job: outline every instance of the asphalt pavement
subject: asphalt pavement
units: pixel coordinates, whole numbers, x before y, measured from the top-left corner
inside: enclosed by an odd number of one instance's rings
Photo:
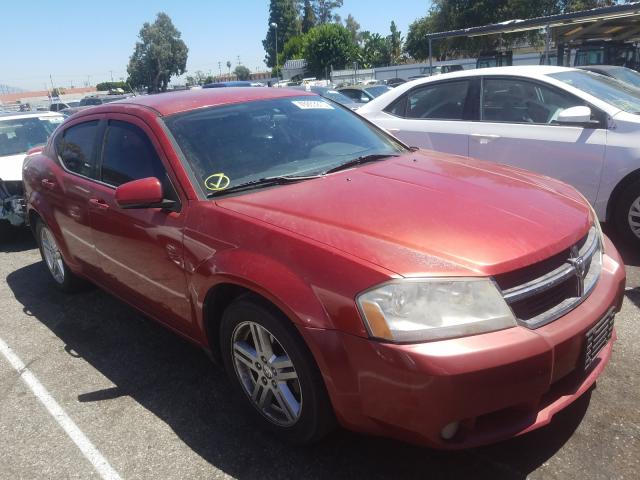
[[[390,440],[339,431],[314,447],[293,448],[255,429],[235,400],[223,371],[213,365],[202,352],[98,288],[74,295],[61,294],[52,286],[29,231],[0,242],[0,340],[24,365],[19,374],[6,357],[0,354],[0,479],[61,479],[65,478],[180,479],[226,478],[249,479],[382,479],[386,478],[597,479],[638,478],[640,462],[640,253],[622,249],[628,275],[628,288],[623,308],[616,318],[618,336],[613,357],[596,387],[554,418],[550,426],[496,445],[455,453],[442,453]],[[30,388],[23,379],[28,372],[44,390]],[[61,409],[57,415],[51,415],[51,401]],[[48,395],[49,407],[42,400],[43,391]]]

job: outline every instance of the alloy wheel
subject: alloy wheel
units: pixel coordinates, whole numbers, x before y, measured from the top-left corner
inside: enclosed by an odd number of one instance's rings
[[[238,324],[233,333],[231,341],[234,368],[237,376],[244,390],[257,410],[270,421],[278,426],[289,427],[295,424],[300,417],[302,410],[302,391],[298,375],[292,361],[286,351],[271,332],[256,322],[247,321]]]
[[[631,204],[629,211],[628,216],[629,227],[636,237],[640,238],[640,196]]]
[[[41,229],[40,237],[43,255],[48,268],[55,281],[60,284],[63,284],[65,279],[64,264],[60,251],[52,234],[46,226]]]

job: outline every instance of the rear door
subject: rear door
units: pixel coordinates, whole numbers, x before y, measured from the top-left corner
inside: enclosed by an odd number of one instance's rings
[[[591,202],[595,202],[604,160],[606,140],[606,115],[577,97],[554,86],[520,77],[488,77],[483,77],[480,101],[480,121],[474,124],[470,135],[469,156],[520,167],[562,180],[574,186]],[[561,125],[555,122],[559,113],[564,109],[587,104],[592,110],[592,120],[599,122],[592,127]]]
[[[96,250],[104,281],[113,291],[142,310],[173,327],[188,334],[191,328],[189,303],[186,288],[186,279],[183,267],[183,234],[184,216],[182,209],[184,198],[175,187],[176,183],[160,146],[151,129],[137,117],[121,114],[110,114],[106,126],[102,148],[99,175],[100,184],[91,203],[91,220]],[[175,206],[170,210],[158,208],[121,209],[115,201],[115,189],[124,182],[155,176],[161,181],[167,199],[176,201]]]
[[[46,219],[55,231],[55,225],[60,229],[57,234],[61,236],[69,256],[67,260],[90,275],[96,271],[97,260],[94,246],[89,213],[89,202],[95,192],[95,179],[97,175],[97,168],[96,164],[98,139],[102,128],[101,115],[93,115],[71,124],[55,137],[55,150],[62,168],[57,174],[53,170],[46,172],[40,180],[40,186],[50,208],[50,212],[56,220]]]
[[[369,118],[375,123],[385,129],[408,145],[437,151],[466,156],[468,155],[468,136],[475,116],[473,99],[476,82],[471,79],[459,79],[423,84],[408,91],[380,112]]]

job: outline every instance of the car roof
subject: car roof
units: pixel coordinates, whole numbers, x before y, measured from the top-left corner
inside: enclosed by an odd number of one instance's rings
[[[315,95],[311,92],[282,88],[260,88],[231,87],[227,88],[195,89],[132,97],[87,109],[82,113],[99,113],[111,110],[119,105],[137,105],[155,110],[161,116],[167,116],[186,111],[207,107],[227,105],[252,101],[273,99],[305,95]]]
[[[623,69],[627,69],[628,68],[622,66],[608,65],[586,65],[584,66],[577,67],[577,68],[585,70],[595,70],[606,71]]]
[[[12,112],[0,113],[0,120],[9,120],[23,118],[30,118],[53,117],[58,117],[62,116],[60,113],[51,111],[32,111],[28,112]]]

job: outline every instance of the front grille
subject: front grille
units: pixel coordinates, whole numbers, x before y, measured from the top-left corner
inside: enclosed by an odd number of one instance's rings
[[[614,312],[613,309],[608,312],[606,316],[599,321],[592,329],[588,331],[586,335],[585,356],[585,362],[584,364],[585,370],[589,368],[603,347],[608,343],[612,336],[614,323]]]
[[[574,308],[587,297],[597,282],[601,268],[601,248],[599,235],[596,228],[592,227],[586,236],[570,248],[546,260],[519,270],[496,276],[495,281],[501,289],[503,296],[520,322],[530,328],[536,328],[551,322]]]

